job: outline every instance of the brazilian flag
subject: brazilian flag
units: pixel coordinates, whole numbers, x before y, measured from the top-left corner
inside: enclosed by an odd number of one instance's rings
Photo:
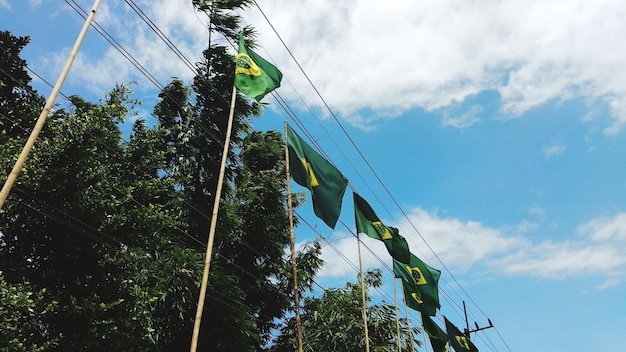
[[[329,227],[334,228],[340,214],[343,196],[348,183],[347,178],[333,165],[325,159],[301,139],[291,127],[287,124],[287,142],[289,150],[289,158],[290,174],[294,181],[302,186],[307,187],[311,192],[313,206],[315,214],[326,223]]]
[[[449,339],[448,335],[433,321],[431,317],[425,314],[421,314],[422,323],[424,330],[427,334],[431,343],[434,352],[448,352],[446,345],[448,343]]]
[[[478,352],[477,347],[455,326],[444,317],[445,324],[447,332],[450,340],[450,344],[456,352]]]
[[[408,307],[420,312],[426,315],[432,316],[436,315],[437,305],[429,298],[423,295],[420,291],[412,289],[408,284],[403,281],[402,284],[404,295],[405,302]]]
[[[243,36],[241,32],[239,41],[238,52],[236,59],[235,79],[234,84],[236,88],[255,100],[260,101],[266,94],[279,87],[282,79],[282,73],[273,65],[246,47]]]
[[[372,238],[383,241],[388,251],[393,259],[404,263],[409,263],[410,259],[410,254],[408,244],[405,238],[400,235],[397,228],[384,226],[367,201],[357,194],[353,192],[355,218],[357,233],[363,233]]]
[[[401,278],[406,292],[407,290],[413,295],[419,298],[421,302],[418,310],[429,315],[435,315],[436,309],[440,308],[438,290],[438,283],[440,276],[440,271],[429,266],[412,253],[410,253],[410,260],[409,264],[402,263],[394,260],[393,265],[394,274],[396,278]]]

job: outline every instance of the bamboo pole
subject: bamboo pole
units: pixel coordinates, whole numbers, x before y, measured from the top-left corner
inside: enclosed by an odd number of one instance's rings
[[[409,332],[410,340],[411,352],[414,352],[414,341],[413,334],[410,322],[410,319],[407,306],[406,303],[406,299],[403,293],[403,301],[406,318],[407,324],[408,329],[410,333]],[[401,285],[403,289],[403,283],[401,280]],[[403,291],[404,293],[404,288]]]
[[[428,352],[428,347],[426,335],[427,335],[426,330],[425,331],[422,315],[420,312],[420,320],[422,327],[422,335],[423,335],[425,351]]]
[[[397,290],[396,285],[397,287],[397,281],[394,276],[393,283],[394,281],[394,301],[396,316],[396,322],[397,338],[398,338],[397,342],[398,348],[398,352],[402,352],[401,347],[401,333],[399,321],[399,313],[397,295]]]
[[[213,245],[222,188],[231,135],[236,97],[237,87],[233,86],[231,102],[228,122],[223,152],[217,186],[214,202],[210,227],[202,280],[195,319],[190,352],[195,352],[197,348],[197,344],[205,299]]]
[[[366,352],[369,352],[369,339],[368,332],[366,304],[365,289],[363,270],[362,264],[361,249],[359,235],[357,231],[357,239],[358,251],[359,263],[360,279],[362,295],[362,312],[364,324],[365,340]]]
[[[288,131],[287,122],[284,120],[285,140],[285,153],[287,194],[288,212],[290,228],[290,237],[291,259],[292,270],[294,285],[294,299],[295,311],[296,327],[298,347],[298,352],[303,352],[303,346],[301,326],[301,320],[299,308],[299,292],[297,278],[296,253],[295,250],[295,238],[293,220],[293,213],[292,198],[290,188],[289,147],[288,149]]]
[[[91,23],[100,4],[101,0],[95,0],[94,4],[77,38],[63,69],[59,76],[33,129],[14,166],[7,178],[0,193],[0,210],[1,210],[16,179],[21,171],[36,140],[44,125],[52,107],[65,80]]]

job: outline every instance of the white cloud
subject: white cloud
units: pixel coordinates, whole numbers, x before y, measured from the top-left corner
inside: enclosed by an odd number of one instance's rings
[[[528,209],[528,213],[533,216],[539,217],[541,218],[545,216],[545,212],[541,207],[535,206],[533,206]]]
[[[536,229],[538,228],[538,224],[536,222],[532,222],[527,220],[522,220],[516,227],[518,232],[523,234]]]
[[[622,267],[626,264],[624,249],[605,243],[592,245],[584,242],[569,242],[561,243],[545,242],[538,245],[521,249],[515,253],[494,261],[493,264],[507,274],[518,275],[540,278],[561,278],[582,276],[592,274],[600,274],[604,275]]]
[[[451,269],[464,271],[484,260],[496,255],[502,254],[520,246],[525,241],[519,238],[507,237],[498,230],[488,228],[477,222],[468,221],[464,222],[454,218],[444,219],[418,208],[413,210],[409,215],[410,221],[417,226],[422,235],[441,260]],[[320,275],[324,277],[339,277],[352,278],[355,274],[354,266],[358,267],[358,260],[356,239],[350,236],[333,242],[335,249],[325,245],[322,256],[326,264]],[[402,221],[398,226],[402,235],[407,239],[412,252],[433,266],[440,267],[438,261],[424,245],[422,240],[408,221]],[[362,240],[366,247],[361,248],[364,270],[375,267],[382,267],[379,257],[384,261],[389,255],[383,243],[363,236]]]
[[[8,0],[0,0],[0,7],[5,8],[8,10],[11,10],[11,7],[9,3],[8,4]]]
[[[325,263],[323,270],[320,271],[319,276],[323,278],[342,278],[353,279],[357,277],[359,265],[357,242],[355,237],[348,235],[338,240],[332,241],[330,244],[323,242],[322,258]],[[372,268],[380,268],[381,264],[378,258],[388,258],[387,250],[382,242],[367,238],[363,235],[361,248],[363,267],[364,272]]]
[[[479,105],[473,105],[466,110],[462,112],[449,112],[444,109],[442,112],[443,118],[443,126],[449,126],[459,128],[466,128],[470,127],[476,123],[480,120],[478,116],[482,113],[484,109]]]
[[[481,107],[475,104],[468,112],[448,114],[446,108],[458,106],[469,98],[486,91],[499,92],[504,116],[515,117],[548,102],[582,98],[592,106],[604,103],[615,120],[603,130],[608,134],[618,134],[626,125],[626,48],[621,44],[626,32],[626,4],[611,0],[499,1],[495,0],[475,1],[430,0],[356,1],[305,0],[289,1],[266,0],[260,5],[303,68],[332,108],[354,123],[371,126],[371,119],[395,117],[409,109],[418,107],[429,111],[442,109],[444,125],[465,128],[477,123]],[[193,74],[148,28],[126,4],[104,3],[95,19],[164,84],[173,76],[189,79]],[[206,16],[195,12],[188,0],[154,1],[138,1],[142,9],[191,61],[196,62],[208,43]],[[258,10],[254,7],[240,13],[259,31],[260,54],[275,62],[311,107],[322,105],[282,45]],[[91,63],[80,66],[77,76],[91,86],[106,85],[105,91],[117,81],[125,82],[142,76],[127,63],[121,63],[111,47],[105,52],[84,59]],[[283,96],[294,101],[299,100],[286,81],[280,91]]]
[[[496,275],[529,277],[534,279],[582,277],[594,275],[594,281],[604,278],[603,282],[596,286],[600,289],[615,286],[623,281],[623,273],[626,269],[626,213],[619,213],[611,218],[597,218],[579,226],[578,231],[581,236],[565,241],[546,241],[534,243],[519,235],[511,236],[498,229],[490,228],[478,222],[447,218],[417,208],[409,213],[410,221],[404,220],[397,224],[402,234],[407,238],[412,252],[436,268],[442,267],[413,228],[413,223],[429,245],[448,268],[456,273],[479,267]],[[320,273],[320,277],[353,279],[357,273],[358,261],[356,239],[350,236],[332,242],[334,247],[325,246],[321,255],[326,264]],[[378,257],[384,261],[389,256],[382,242],[363,237],[363,241],[372,251],[362,247],[363,262],[364,270],[375,267],[383,267]],[[538,230],[538,225],[524,220],[519,225],[510,227],[516,229],[523,235],[525,231]]]
[[[611,241],[626,242],[626,213],[620,212],[612,218],[606,218],[606,217],[594,219],[578,227],[579,234],[587,236],[597,242]]]
[[[610,288],[618,285],[623,281],[619,279],[619,276],[623,275],[623,273],[619,273],[619,275],[612,275],[607,278],[603,283],[595,287],[598,288],[596,289],[602,290]]]
[[[555,143],[555,144],[545,147],[542,150],[546,158],[549,158],[561,155],[565,150],[565,146],[563,144],[559,143]]]
[[[616,123],[606,129],[606,133],[618,133],[626,123],[626,49],[621,43],[626,33],[626,4],[610,0],[504,1],[493,0],[464,2],[445,0],[408,1],[289,1],[266,0],[261,6],[296,57],[332,107],[347,115],[362,109],[385,111],[392,109],[398,113],[413,107],[420,107],[431,110],[456,104],[485,90],[500,92],[503,111],[510,116],[516,116],[550,101],[561,101],[579,97],[608,103]],[[250,9],[249,22],[265,33],[260,42],[272,53],[284,52],[282,46],[268,30],[265,21],[255,9]],[[289,80],[303,81],[297,67],[283,55],[274,55]],[[320,105],[313,95],[303,94],[311,104]]]
[[[436,259],[424,245],[422,240],[413,228],[413,223],[417,228],[422,236],[437,255],[448,267],[458,270],[467,270],[478,262],[518,247],[524,242],[521,238],[508,237],[499,230],[487,227],[478,222],[472,221],[464,221],[454,218],[442,218],[418,208],[413,210],[409,215],[410,223],[404,219],[399,225],[400,229],[416,252],[415,254],[420,256],[420,251],[429,263],[436,263]]]
[[[626,266],[626,213],[621,212],[610,218],[596,218],[578,227],[578,233],[583,236],[574,241],[558,242],[545,241],[537,245],[527,245],[518,249],[516,252],[499,259],[494,259],[493,264],[507,274],[530,276],[541,278],[559,278],[597,274],[607,276],[606,281],[598,287],[605,288],[621,282],[620,277]]]

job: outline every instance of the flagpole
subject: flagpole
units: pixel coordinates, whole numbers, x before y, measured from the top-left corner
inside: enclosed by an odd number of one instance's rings
[[[367,322],[366,301],[365,288],[363,271],[362,262],[361,251],[360,240],[358,230],[356,238],[357,236],[358,253],[359,261],[360,279],[362,295],[362,314],[364,323],[364,327],[366,347],[366,352],[369,352],[369,344],[368,327]]]
[[[303,352],[303,346],[301,326],[301,320],[299,308],[299,293],[297,279],[296,253],[295,250],[295,238],[293,220],[293,213],[292,198],[290,188],[289,147],[288,149],[288,135],[287,120],[284,121],[285,137],[285,154],[286,176],[287,198],[290,229],[290,239],[291,259],[292,271],[294,286],[293,292],[294,292],[295,315],[298,347],[298,352]]]
[[[425,351],[428,352],[427,342],[426,335],[427,335],[426,330],[424,326],[424,323],[423,318],[421,312],[420,314],[420,320],[422,327],[424,343]]]
[[[47,100],[45,105],[31,133],[12,170],[6,180],[0,193],[0,211],[14,183],[22,169],[34,144],[46,121],[48,115],[68,74],[71,67],[91,23],[100,4],[101,0],[95,0],[94,4],[90,13],[86,19],[84,24],[77,38],[63,69],[59,76],[55,85]]]
[[[231,136],[237,89],[233,86],[231,102],[228,122],[221,163],[216,192],[214,201],[207,245],[203,275],[202,280],[195,319],[190,352],[196,351],[205,298],[212,252],[218,213],[225,170]]]
[[[406,303],[406,299],[403,293],[403,303],[407,322],[407,326],[409,331],[410,340],[411,352],[414,352],[414,341],[413,334],[411,326],[410,321],[408,310]],[[401,280],[400,284],[403,289],[403,282]],[[404,293],[404,288],[403,291]]]
[[[394,283],[394,302],[396,314],[396,325],[398,340],[398,344],[397,342],[398,348],[398,352],[402,352],[401,349],[401,334],[399,320],[399,311],[398,307],[397,290],[396,285],[397,287],[397,281],[394,277],[393,281]]]

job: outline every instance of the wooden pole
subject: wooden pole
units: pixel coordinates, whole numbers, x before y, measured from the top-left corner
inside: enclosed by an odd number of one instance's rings
[[[422,327],[422,332],[424,343],[425,351],[428,352],[428,345],[426,335],[427,335],[426,331],[424,327],[423,319],[421,313],[420,314],[420,320]]]
[[[396,323],[397,335],[398,341],[397,339],[398,352],[402,352],[401,347],[401,333],[399,321],[399,313],[397,295],[397,287],[396,289],[397,284],[397,280],[395,278],[393,279],[394,285],[394,302],[396,314]]]
[[[301,320],[299,308],[299,292],[297,278],[296,253],[295,250],[295,238],[293,220],[293,215],[292,198],[290,188],[289,147],[288,149],[288,126],[286,121],[284,121],[285,137],[285,153],[286,177],[288,212],[290,228],[290,238],[291,260],[294,288],[293,290],[294,294],[295,316],[298,347],[298,352],[303,352],[303,346],[301,326]]]
[[[363,271],[362,262],[360,241],[358,231],[357,233],[357,237],[358,253],[359,261],[360,279],[362,295],[362,313],[364,324],[365,339],[366,347],[366,352],[369,352],[369,338],[368,334],[367,315],[366,297],[365,292],[365,288]]]
[[[403,293],[403,303],[406,317],[407,325],[409,332],[410,340],[411,352],[414,352],[414,341],[413,334],[411,326],[410,321],[408,310],[406,303],[406,299]],[[403,289],[403,284],[401,280],[401,286]],[[404,293],[404,288],[403,291]]]
[[[12,170],[6,180],[0,193],[0,210],[1,210],[16,179],[23,167],[34,144],[46,121],[47,117],[66,78],[91,23],[100,4],[101,0],[95,0],[94,4],[90,13],[86,19],[62,71],[58,78],[56,83],[31,133]]]
[[[236,98],[237,88],[233,86],[231,102],[228,122],[221,163],[214,203],[212,211],[212,215],[209,232],[208,242],[206,251],[204,268],[197,308],[191,345],[190,352],[196,351],[205,298],[209,272],[214,239],[223,182],[231,135]]]

